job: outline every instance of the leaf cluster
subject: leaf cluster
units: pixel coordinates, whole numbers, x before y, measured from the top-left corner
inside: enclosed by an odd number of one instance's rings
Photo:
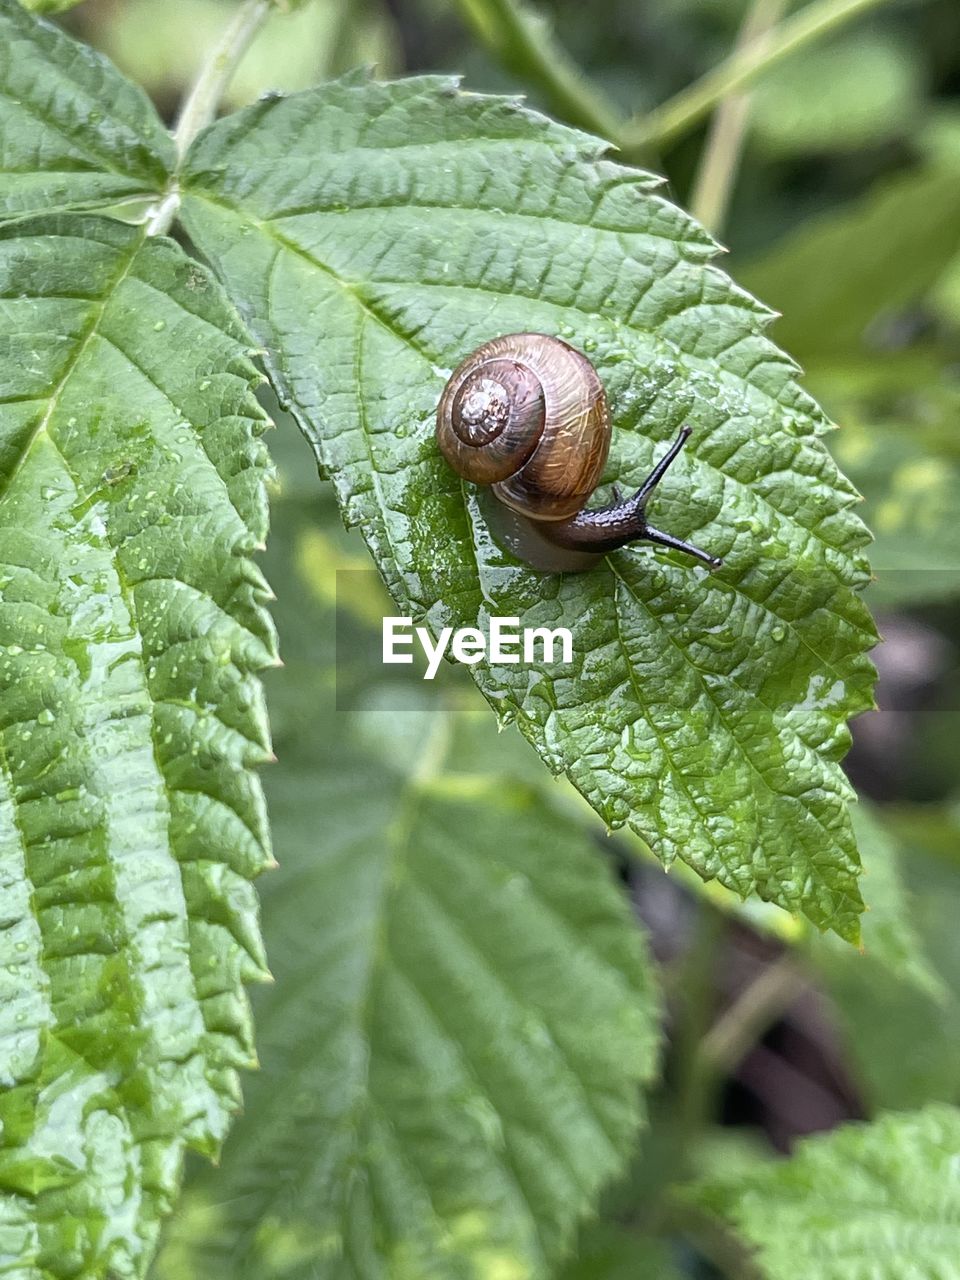
[[[953,1226],[958,1202],[944,1148],[956,1143],[955,1087],[943,1068],[960,1035],[960,979],[945,939],[941,889],[955,884],[951,822],[850,812],[848,719],[872,706],[874,625],[861,597],[871,577],[858,492],[825,447],[831,423],[767,332],[773,313],[715,265],[716,242],[644,172],[619,162],[601,140],[438,74],[382,83],[363,72],[242,108],[177,147],[145,93],[100,54],[7,0],[0,0],[0,1238],[0,1271],[19,1280],[155,1275],[545,1280],[569,1262],[569,1276],[668,1275],[684,1268],[666,1235],[712,1257],[711,1234],[733,1232],[733,1255],[767,1275],[849,1276],[835,1259],[872,1246],[877,1201],[896,1213],[875,1273],[894,1276],[918,1222]],[[618,1207],[576,1236],[633,1153],[663,1056],[664,999],[649,943],[598,834],[620,831],[615,854],[674,867],[719,920],[751,918],[832,993],[869,1106],[920,1108],[816,1140],[781,1166],[750,1153],[728,1177],[700,1176],[699,1140],[654,1110],[650,1148],[679,1133],[642,1222]],[[920,294],[950,315],[948,265],[957,253],[956,158],[939,134],[920,170],[745,267],[744,281],[786,312],[779,334],[849,423],[835,452],[870,493],[885,602],[951,597],[956,582],[908,583],[918,560],[953,546],[949,387],[922,436],[901,430],[922,371],[941,359],[943,335],[873,367],[868,337]],[[481,340],[515,329],[558,334],[589,354],[611,399],[615,439],[601,493],[638,484],[681,423],[695,428],[690,450],[656,494],[664,524],[725,558],[713,576],[672,553],[618,551],[584,575],[539,574],[497,543],[487,498],[448,470],[433,442],[434,407],[449,371]],[[373,678],[360,660],[388,608],[433,628],[483,625],[492,613],[574,630],[573,670],[480,665],[440,680],[436,696]],[[759,94],[760,133],[769,149],[796,146],[782,102],[789,79]],[[882,990],[914,1049],[903,1066],[875,1060]],[[280,403],[279,481],[264,449],[266,382]],[[689,1103],[712,1046],[743,1038],[731,1025],[694,1048]],[[472,6],[480,23],[496,9],[532,42],[539,29],[507,3]],[[554,105],[584,105],[583,85],[564,63]],[[914,82],[892,78],[876,114],[896,115]],[[803,286],[812,273],[824,278],[830,329]],[[194,1163],[174,1216],[187,1151],[220,1157],[219,1169]],[[891,282],[867,247],[881,239],[898,263]],[[256,1055],[246,984],[273,976],[256,1001]],[[277,753],[266,784],[271,826],[256,769]],[[596,97],[585,122],[600,128],[608,104]],[[936,1243],[916,1266],[947,1266]],[[264,556],[271,485],[274,534]]]

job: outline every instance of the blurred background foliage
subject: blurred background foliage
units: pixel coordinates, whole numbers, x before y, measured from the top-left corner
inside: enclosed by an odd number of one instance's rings
[[[881,709],[859,719],[848,767],[866,803],[859,834],[870,863],[864,955],[803,935],[796,922],[774,909],[747,909],[681,875],[668,877],[627,839],[606,840],[576,796],[549,780],[516,733],[500,735],[460,671],[446,670],[430,694],[456,720],[458,750],[469,754],[472,772],[522,780],[610,859],[650,932],[668,999],[669,1049],[649,1131],[629,1178],[610,1194],[602,1221],[587,1229],[566,1279],[712,1274],[709,1256],[731,1271],[725,1243],[703,1235],[693,1249],[644,1240],[670,1223],[670,1183],[678,1174],[788,1149],[794,1137],[887,1107],[912,1107],[931,1097],[960,1103],[960,964],[955,905],[960,897],[960,95],[960,6],[953,0],[889,2],[787,58],[756,83],[731,193],[711,210],[733,276],[781,313],[772,334],[804,367],[807,385],[839,425],[828,444],[866,496],[865,516],[876,532],[872,597],[886,642],[878,652]],[[375,644],[383,600],[373,573],[350,574],[337,594],[335,570],[370,564],[359,537],[343,533],[329,493],[318,493],[308,455],[290,420],[277,410],[278,489],[268,563],[287,668],[268,680],[278,755],[298,766],[266,777],[280,860],[309,860],[317,829],[298,806],[317,740],[362,735],[365,712],[334,709],[334,606],[342,646],[336,689],[343,705],[396,697],[364,655]],[[557,115],[559,99],[513,48],[482,40],[485,4],[467,0],[314,0],[272,20],[249,52],[230,91],[230,107],[276,90],[294,90],[366,62],[386,76],[422,71],[461,71],[472,90],[524,93]],[[738,0],[540,0],[533,32],[549,56],[554,40],[581,68],[597,111],[628,117],[669,99],[731,52],[750,4]],[[226,0],[89,0],[61,20],[145,85],[168,119],[230,8]],[[640,158],[666,176],[671,197],[696,209],[710,121],[702,121]],[[391,714],[389,734],[367,724],[367,749],[402,753],[418,718]],[[190,1199],[161,1259],[160,1273],[179,1276],[177,1231],[190,1231]],[[282,926],[270,909],[283,895],[264,885],[267,943]],[[261,1017],[268,1022],[275,990],[258,993]]]

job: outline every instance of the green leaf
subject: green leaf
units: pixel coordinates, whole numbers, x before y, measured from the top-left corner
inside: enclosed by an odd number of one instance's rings
[[[907,893],[906,903],[911,927],[922,940],[923,953],[937,981],[934,987],[918,981],[913,964],[900,973],[880,961],[869,947],[863,957],[848,952],[847,958],[821,956],[821,972],[844,1031],[850,1062],[867,1102],[877,1107],[912,1108],[934,1099],[960,1103],[960,1082],[955,1065],[960,1058],[960,954],[956,945],[956,903],[960,888],[960,834],[957,823],[938,807],[883,811],[888,841],[892,833],[904,855],[898,862]]]
[[[560,1280],[681,1280],[681,1273],[673,1262],[668,1246],[664,1243],[604,1222],[590,1223],[581,1234],[577,1257],[560,1272]]]
[[[264,928],[276,985],[256,993],[260,1072],[245,1085],[245,1106],[215,1172],[197,1168],[157,1263],[158,1280],[202,1275],[208,1280],[422,1277],[547,1277],[603,1181],[622,1168],[640,1118],[639,1086],[651,1077],[659,1033],[651,964],[623,894],[615,888],[596,846],[550,813],[530,789],[476,771],[462,747],[460,719],[426,696],[419,712],[334,712],[329,668],[316,655],[330,649],[334,623],[302,565],[291,578],[296,546],[316,521],[316,503],[295,508],[281,500],[275,508],[272,548],[285,667],[270,677],[270,705],[281,766],[266,781],[280,869],[264,882]]]
[[[266,351],[267,370],[334,479],[347,522],[360,525],[399,608],[439,626],[475,625],[493,614],[520,617],[523,625],[564,623],[574,631],[575,670],[472,666],[476,680],[503,719],[514,718],[554,771],[564,770],[611,827],[630,823],[668,863],[679,857],[745,895],[755,891],[852,938],[858,931],[857,855],[847,812],[849,788],[837,764],[849,744],[845,718],[871,703],[873,626],[855,591],[868,579],[856,493],[833,466],[817,437],[828,424],[795,382],[795,367],[761,335],[769,314],[707,262],[715,247],[700,227],[656,194],[657,179],[604,160],[602,145],[505,100],[459,93],[455,81],[426,77],[384,86],[353,77],[314,91],[241,111],[201,135],[188,158],[184,210],[188,232],[217,269]],[[684,420],[695,427],[690,450],[657,493],[657,520],[727,559],[711,578],[684,558],[640,548],[612,555],[590,573],[549,577],[529,571],[493,542],[485,516],[490,505],[443,464],[433,437],[435,408],[448,371],[484,338],[518,329],[557,333],[589,352],[607,386],[616,426],[607,480],[636,486]]]
[[[750,133],[770,152],[787,155],[800,151],[823,153],[853,151],[912,134],[921,113],[921,66],[901,31],[887,35],[860,30],[855,34],[807,48],[778,64],[751,92]]]
[[[740,268],[743,282],[783,312],[776,326],[776,335],[810,372],[866,354],[875,362],[883,361],[883,346],[871,341],[871,326],[896,318],[898,310],[921,299],[960,248],[960,185],[955,167],[942,163],[927,165],[882,184],[848,208],[811,220],[757,261]]]
[[[43,14],[51,14],[64,12],[82,2],[82,0],[21,0],[22,7],[32,12]]]
[[[960,455],[944,450],[932,433],[924,431],[921,424],[860,423],[852,421],[837,436],[835,452],[839,461],[867,496],[866,515],[877,538],[872,557],[878,582],[871,589],[871,597],[878,606],[904,605],[960,594]]]
[[[62,30],[25,12],[15,0],[0,0],[0,214],[0,218],[61,209],[105,207],[129,198],[154,196],[164,188],[173,159],[173,142],[143,91],[123,77],[103,56],[68,37]]]
[[[838,462],[868,499],[863,515],[877,539],[870,558],[878,580],[870,600],[878,606],[915,603],[954,594],[960,582],[960,541],[957,534],[957,459],[955,426],[960,400],[945,370],[954,358],[951,338],[938,338],[927,321],[917,324],[918,311],[955,258],[960,242],[959,184],[953,158],[933,156],[927,165],[878,187],[849,208],[811,221],[743,272],[747,282],[785,311],[776,331],[804,363],[812,386],[843,427],[831,443]]]
[[[261,793],[250,767],[270,754],[256,669],[274,660],[273,632],[262,605],[266,586],[249,556],[266,534],[264,416],[250,392],[257,376],[245,353],[243,330],[210,274],[169,240],[145,241],[141,230],[94,216],[67,214],[0,227],[0,871],[3,895],[0,947],[0,1255],[12,1277],[132,1277],[142,1275],[161,1216],[169,1210],[185,1145],[215,1153],[239,1100],[237,1069],[254,1062],[244,982],[265,973],[252,879],[271,859]]]
[[[892,982],[903,989],[905,999],[915,1000],[918,994],[941,1006],[946,993],[943,978],[929,959],[913,896],[903,879],[901,843],[884,823],[883,812],[862,799],[850,810],[863,864],[861,887],[865,905],[859,950],[854,950],[833,934],[820,935],[808,923],[790,916],[771,904],[752,901],[745,903],[715,882],[705,884],[684,867],[679,870],[680,882],[715,906],[747,923],[751,928],[791,946],[804,949],[828,983],[853,981],[856,989],[873,984],[876,998],[887,999]],[[878,1023],[872,1033],[886,1035],[885,1027]]]
[[[851,1124],[829,1134],[803,1140],[790,1160],[763,1163],[753,1173],[703,1183],[691,1192],[700,1204],[734,1227],[755,1249],[763,1275],[769,1280],[848,1280],[857,1275],[877,1280],[934,1279],[953,1280],[960,1275],[960,1182],[956,1156],[960,1145],[960,1111],[939,1104],[913,1113],[884,1115],[870,1124]]]
[[[947,995],[943,980],[930,963],[914,917],[912,898],[903,882],[900,865],[900,845],[884,824],[881,812],[861,801],[853,810],[854,826],[864,866],[863,889],[868,911],[863,920],[862,956],[829,935],[813,939],[813,954],[822,970],[829,974],[840,964],[855,968],[867,958],[885,971],[883,978],[873,973],[878,984],[888,984],[890,977],[941,1003]]]

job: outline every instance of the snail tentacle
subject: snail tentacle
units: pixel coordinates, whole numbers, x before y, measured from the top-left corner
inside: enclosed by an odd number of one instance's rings
[[[681,551],[695,558],[713,570],[721,567],[723,563],[722,558],[713,557],[701,549],[686,541],[675,537],[652,526],[647,525],[642,535],[643,539],[672,549]]]
[[[675,459],[692,433],[692,428],[685,425],[680,430],[676,439],[646,478],[635,495],[633,500],[639,504],[643,504],[660,481]]]
[[[543,523],[541,529],[543,536],[556,545],[572,550],[583,550],[601,554],[615,550],[633,541],[644,540],[687,553],[714,570],[722,565],[722,560],[712,556],[692,544],[651,526],[646,519],[646,504],[651,494],[681,450],[692,432],[690,427],[684,426],[673,443],[633,495],[603,508],[582,511],[566,521]]]

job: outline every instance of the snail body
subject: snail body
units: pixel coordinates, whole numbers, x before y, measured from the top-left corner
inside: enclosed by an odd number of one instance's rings
[[[520,333],[493,339],[477,348],[454,371],[443,390],[437,412],[437,441],[444,458],[458,474],[479,485],[490,485],[497,499],[535,527],[540,539],[571,552],[603,554],[640,539],[684,551],[714,569],[720,561],[695,547],[650,526],[646,521],[646,501],[692,432],[687,426],[634,495],[603,508],[586,510],[585,504],[601,480],[611,441],[611,419],[603,386],[589,359],[561,340],[544,334]]]

